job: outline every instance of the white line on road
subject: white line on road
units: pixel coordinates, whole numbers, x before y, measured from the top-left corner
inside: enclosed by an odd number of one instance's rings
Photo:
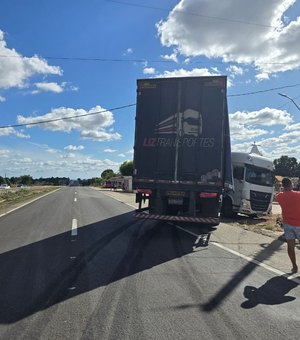
[[[77,198],[75,196],[74,201],[75,202],[77,202]]]
[[[200,235],[199,235],[188,230],[184,228],[170,222],[168,222],[168,224],[176,227],[176,228],[181,230],[198,238]]]
[[[2,214],[0,216],[1,217],[14,211],[32,203],[38,200],[55,192],[61,189],[62,188],[57,188],[59,189],[54,190],[43,195],[33,199],[25,203]]]
[[[296,284],[300,284],[300,280],[296,278],[292,275],[288,275],[285,273],[270,266],[269,266],[250,257],[233,250],[213,241],[210,241],[210,245],[211,244],[231,253],[244,259],[268,270],[278,275],[288,277],[286,278],[298,283]],[[173,224],[173,226],[181,230],[198,238],[201,236],[194,233],[182,227]],[[172,225],[172,223],[167,223],[171,225]]]
[[[278,275],[283,275],[289,279],[297,283],[298,284],[300,284],[300,280],[296,278],[292,275],[289,276],[285,273],[258,261],[250,257],[244,255],[235,251],[220,244],[210,241],[210,245],[211,244],[231,253],[257,265],[262,267]],[[181,230],[197,238],[198,239],[200,235],[198,235],[184,228],[177,225],[173,224],[169,221],[168,224],[172,225]],[[127,203],[109,195],[106,195],[118,201],[136,209],[137,208],[129,203]],[[196,240],[195,244],[198,241]]]
[[[72,230],[71,235],[73,236],[77,236],[77,219],[73,219],[72,222]]]
[[[213,241],[210,242],[210,243],[222,249],[227,251],[244,259],[255,264],[268,270],[276,274],[281,276],[285,276],[286,278],[291,280],[297,283],[298,284],[300,284],[300,280],[296,278],[292,275],[288,275],[287,273],[281,271],[267,265],[252,258],[242,254],[238,252],[233,250]]]

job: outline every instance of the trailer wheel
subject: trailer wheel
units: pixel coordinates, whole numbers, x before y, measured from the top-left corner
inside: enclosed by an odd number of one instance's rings
[[[231,199],[229,197],[225,197],[223,201],[222,206],[221,212],[224,217],[226,217],[231,218],[236,216],[237,214],[233,211],[233,207]]]

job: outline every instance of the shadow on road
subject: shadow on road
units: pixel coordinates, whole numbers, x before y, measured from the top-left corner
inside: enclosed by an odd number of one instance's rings
[[[290,280],[285,276],[278,276],[270,279],[265,284],[258,288],[251,286],[246,286],[244,289],[244,297],[248,300],[241,304],[241,308],[249,309],[255,307],[259,304],[272,305],[283,304],[295,300],[295,297],[285,295],[298,286],[297,282]]]
[[[171,226],[160,222],[134,220],[131,212],[115,217],[79,228],[77,237],[72,237],[70,231],[0,254],[0,324],[6,324],[13,323],[24,318],[76,296],[103,286],[107,286],[111,283],[192,252],[195,240],[191,235],[186,234]]]
[[[241,282],[251,274],[257,267],[257,262],[263,262],[272,256],[272,254],[278,250],[283,243],[279,240],[273,240],[267,247],[264,243],[262,246],[263,249],[254,257],[253,262],[248,262],[240,271],[235,274],[231,280],[227,282],[225,286],[214,295],[208,302],[201,306],[203,311],[210,312],[219,306],[225,298],[231,294]]]
[[[209,240],[209,233],[214,229],[193,227],[193,232],[199,236],[195,243],[195,238],[163,222],[134,220],[131,212],[78,228],[78,237],[71,236],[71,231],[59,234],[0,254],[0,324],[10,324],[84,293],[89,292],[100,287],[106,287],[114,282],[191,253],[195,250],[205,249]],[[215,296],[202,306],[203,310],[209,312],[216,308],[257,266],[253,263],[247,263]],[[264,248],[254,259],[262,262],[269,258],[283,243],[275,239],[270,245]],[[256,294],[252,288],[247,289],[250,297],[243,307],[260,302],[265,291],[261,286]],[[275,286],[277,282],[273,281],[270,285]]]

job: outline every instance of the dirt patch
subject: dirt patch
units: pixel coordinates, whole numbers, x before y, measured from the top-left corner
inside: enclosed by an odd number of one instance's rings
[[[28,187],[20,189],[14,189],[4,190],[0,191],[0,215],[5,213],[20,206],[21,205],[31,201],[32,200],[57,189],[57,187],[52,187],[44,186],[42,187]]]
[[[271,214],[270,216],[256,217],[250,217],[242,215],[238,215],[236,218],[232,219],[226,218],[222,218],[222,222],[226,223],[254,232],[258,233],[275,238],[282,238],[283,234],[282,221],[281,214]]]

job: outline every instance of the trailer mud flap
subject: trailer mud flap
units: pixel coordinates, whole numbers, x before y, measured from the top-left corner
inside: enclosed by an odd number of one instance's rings
[[[162,220],[174,222],[185,222],[202,223],[209,224],[218,225],[220,222],[219,218],[209,217],[199,217],[179,216],[175,216],[156,214],[150,214],[144,211],[134,211],[134,215],[136,218],[147,219]]]

